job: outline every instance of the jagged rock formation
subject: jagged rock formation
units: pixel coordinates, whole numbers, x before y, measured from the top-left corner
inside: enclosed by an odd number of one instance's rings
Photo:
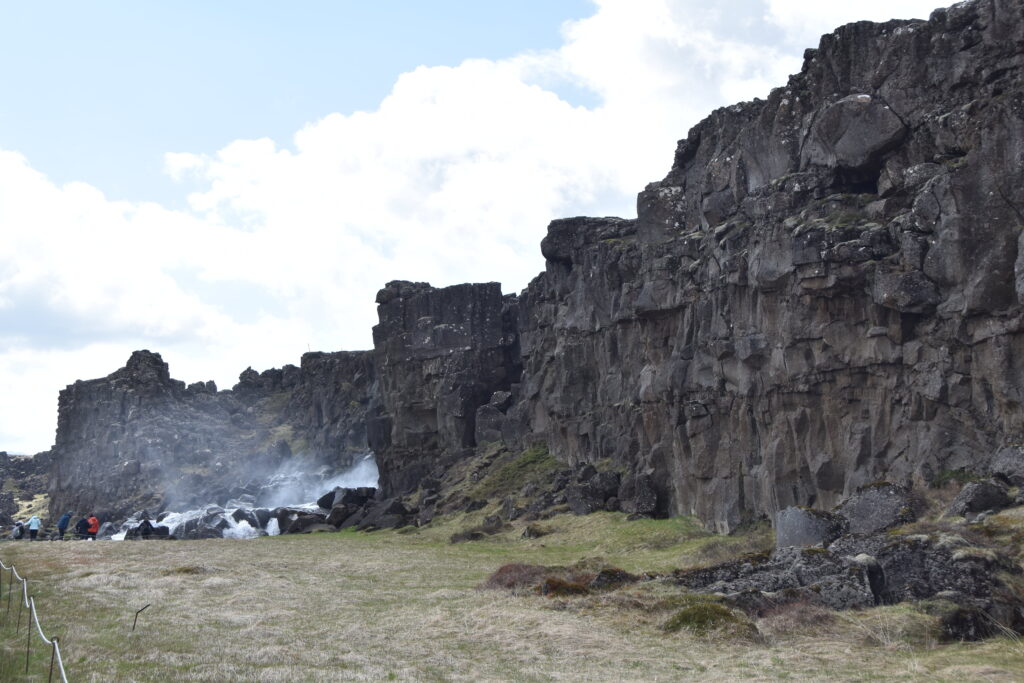
[[[438,288],[396,281],[381,290],[373,353],[310,357],[300,368],[246,374],[232,393],[172,382],[162,365],[143,355],[104,380],[76,384],[63,392],[52,493],[61,505],[144,498],[154,483],[225,458],[234,463],[287,458],[297,439],[321,454],[347,453],[363,443],[364,403],[373,397],[365,434],[379,461],[384,496],[435,489],[445,470],[491,441],[514,454],[541,445],[573,468],[593,463],[621,475],[616,496],[604,495],[649,513],[697,515],[719,532],[794,505],[829,508],[860,487],[882,479],[897,483],[932,480],[951,470],[985,471],[996,452],[1005,477],[1016,477],[1024,427],[1021,388],[1024,384],[1024,249],[1019,248],[1024,222],[1024,8],[1006,0],[976,0],[934,12],[930,20],[851,24],[825,36],[790,82],[763,99],[714,111],[680,142],[670,174],[639,194],[637,219],[581,218],[554,221],[541,245],[547,267],[519,297],[502,296],[497,283]]]
[[[102,379],[75,382],[60,393],[57,437],[50,480],[51,514],[68,509],[117,517],[139,509],[154,510],[215,502],[248,492],[246,486],[290,459],[301,458],[305,467],[327,464],[340,469],[366,453],[365,414],[374,377],[369,353],[305,353],[301,365],[258,373],[248,368],[232,391],[218,391],[212,382],[188,385],[171,378],[167,365],[157,353],[137,350],[123,368]]]
[[[476,412],[499,391],[507,391],[520,375],[518,337],[515,327],[518,299],[502,296],[499,283],[460,285],[437,290],[426,283],[390,282],[377,296],[379,323],[373,330],[379,385],[368,441],[376,455],[383,488],[388,495],[401,495],[415,490],[425,476],[441,477],[450,464],[471,454],[476,443]]]
[[[47,451],[30,456],[10,455],[4,451],[0,451],[0,522],[0,526],[12,525],[19,509],[18,501],[32,501],[36,496],[47,493],[49,471],[53,456]]]
[[[979,0],[935,12],[930,20],[851,24],[823,37],[819,49],[807,51],[802,71],[766,99],[720,109],[696,126],[679,145],[671,173],[639,195],[637,220],[573,219],[552,222],[542,247],[548,265],[520,298],[520,336],[524,355],[523,402],[511,411],[557,454],[572,463],[611,459],[633,471],[653,474],[663,512],[696,514],[723,532],[752,517],[770,517],[786,505],[832,506],[858,487],[879,479],[905,481],[959,468],[982,470],[995,449],[1022,436],[1024,250],[1017,249],[1024,217],[1024,93],[1022,87],[1024,11],[1019,3]]]

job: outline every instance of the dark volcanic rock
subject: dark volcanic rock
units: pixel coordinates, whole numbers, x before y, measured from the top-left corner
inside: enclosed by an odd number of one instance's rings
[[[471,454],[476,442],[475,420],[478,408],[490,402],[496,391],[507,390],[520,376],[518,337],[514,326],[517,302],[515,297],[503,297],[498,283],[459,285],[437,290],[425,283],[391,282],[377,294],[379,324],[374,327],[374,342],[380,390],[369,430],[369,443],[376,455],[384,490],[389,496],[414,492],[422,478]]]
[[[177,502],[225,502],[251,473],[301,455],[342,467],[369,443],[377,455],[384,496],[412,494],[426,476],[438,480],[482,442],[499,441],[514,453],[541,445],[569,467],[606,464],[625,475],[614,494],[594,490],[589,478],[557,482],[577,510],[618,507],[636,514],[695,514],[720,533],[795,506],[830,508],[871,481],[933,481],[949,470],[989,471],[1015,485],[1023,480],[1017,444],[1024,443],[1024,232],[1024,183],[1019,180],[1024,148],[1024,20],[1017,2],[974,0],[934,12],[928,21],[860,22],[841,27],[806,52],[802,70],[765,98],[715,110],[679,142],[669,174],[639,194],[636,220],[579,217],[553,221],[541,245],[546,269],[518,296],[503,296],[496,282],[435,289],[424,283],[392,282],[379,292],[373,353],[305,354],[300,367],[244,372],[231,392],[173,380],[159,355],[141,351],[108,378],[75,383],[62,392],[50,484],[51,517],[70,509],[113,513]],[[881,520],[850,511],[869,528]],[[365,523],[358,512],[341,525]]]
[[[849,533],[876,533],[911,521],[915,518],[914,507],[909,490],[905,487],[886,483],[881,483],[862,487],[833,511],[847,520]]]
[[[949,534],[913,536],[895,536],[884,534],[843,536],[827,548],[781,547],[770,555],[752,556],[714,567],[679,571],[674,576],[676,581],[694,590],[722,594],[732,603],[748,611],[759,614],[785,603],[806,602],[842,609],[942,598],[955,601],[956,606],[943,621],[947,634],[962,637],[984,637],[989,631],[970,628],[969,614],[976,612],[986,613],[1008,628],[1017,629],[1024,627],[1024,604],[1005,584],[1000,575],[1020,575],[1020,568],[991,550],[974,548],[961,537]]]
[[[410,512],[398,498],[393,498],[378,502],[368,508],[365,515],[356,524],[360,530],[366,530],[390,528],[396,528],[408,524],[408,516]]]
[[[304,456],[304,464],[320,463],[339,468],[352,464],[366,453],[365,415],[374,378],[371,353],[308,353],[303,356],[301,369],[291,366],[262,373],[246,370],[233,390],[217,392],[211,383],[189,385],[173,379],[159,354],[137,350],[123,368],[102,379],[75,382],[60,393],[57,437],[49,483],[51,517],[68,510],[93,510],[108,517],[122,517],[139,508],[159,509],[173,504],[181,508],[215,501],[226,502],[238,485],[258,472],[269,472],[294,456]]]
[[[580,476],[591,475],[579,483],[569,485],[566,489],[566,500],[570,508],[575,514],[582,515],[605,509],[607,500],[615,497],[619,488],[619,476],[612,472],[592,472]]]
[[[657,509],[657,493],[650,476],[646,474],[627,474],[622,480],[617,495],[620,509],[627,513],[645,516],[653,515]]]
[[[846,531],[847,523],[845,519],[835,514],[806,508],[792,507],[780,511],[775,518],[776,547],[780,549],[792,546],[802,547],[822,545],[826,546]]]
[[[998,511],[1010,505],[1011,501],[1004,487],[994,482],[988,481],[974,482],[966,484],[947,509],[947,514],[956,515],[963,515],[988,511]]]
[[[1010,446],[1002,449],[998,452],[992,462],[991,471],[994,476],[1013,486],[1024,487],[1024,448],[1017,446]]]
[[[547,269],[520,295],[520,342],[525,363],[518,404],[507,410],[567,463],[612,461],[628,472],[650,472],[660,507],[668,514],[696,514],[721,533],[793,505],[829,508],[871,481],[932,480],[945,470],[983,469],[1000,445],[1022,442],[1024,367],[1013,359],[1024,357],[1024,253],[1020,249],[1024,183],[1019,182],[1024,135],[1023,18],[1016,3],[977,0],[935,12],[929,21],[860,22],[839,28],[806,54],[802,71],[765,98],[716,110],[679,143],[671,171],[639,195],[637,219],[577,218],[553,221],[542,244]]]

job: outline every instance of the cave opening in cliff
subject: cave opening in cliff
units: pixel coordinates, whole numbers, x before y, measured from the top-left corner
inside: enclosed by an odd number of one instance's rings
[[[881,162],[873,164],[868,168],[848,169],[840,168],[836,170],[832,188],[837,191],[846,194],[878,194],[878,186],[882,168]]]

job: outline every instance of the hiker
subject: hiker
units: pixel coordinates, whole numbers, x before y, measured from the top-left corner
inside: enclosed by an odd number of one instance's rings
[[[11,533],[11,538],[15,540],[19,540],[23,537],[24,533],[24,526],[22,521],[16,520]]]
[[[75,529],[76,538],[83,540],[87,537],[89,525],[89,522],[87,518],[83,516],[76,524]]]
[[[69,511],[63,514],[59,520],[57,524],[57,530],[59,534],[59,540],[63,541],[64,539],[65,533],[70,522],[72,512]]]
[[[95,540],[100,527],[100,524],[98,519],[94,514],[90,513],[88,520],[88,527],[87,534],[90,540]]]
[[[31,541],[37,540],[37,536],[41,525],[41,521],[38,516],[32,515],[28,522],[28,527]]]

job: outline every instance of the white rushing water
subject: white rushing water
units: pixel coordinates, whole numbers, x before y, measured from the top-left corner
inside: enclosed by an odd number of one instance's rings
[[[154,525],[167,526],[172,536],[184,524],[214,514],[229,525],[222,530],[223,537],[238,539],[252,538],[264,535],[280,535],[278,520],[272,517],[267,524],[265,530],[252,526],[246,519],[236,520],[233,515],[239,510],[251,511],[258,508],[271,509],[281,507],[312,510],[317,509],[316,500],[324,494],[338,487],[344,488],[377,487],[379,475],[373,455],[369,454],[348,470],[329,477],[322,469],[314,473],[307,472],[292,464],[279,468],[261,487],[261,495],[252,502],[233,500],[223,507],[212,505],[186,511],[166,513],[159,522],[153,521]],[[124,539],[128,531],[138,525],[141,520],[132,519],[125,522],[120,531],[112,536],[111,540],[119,541]]]

